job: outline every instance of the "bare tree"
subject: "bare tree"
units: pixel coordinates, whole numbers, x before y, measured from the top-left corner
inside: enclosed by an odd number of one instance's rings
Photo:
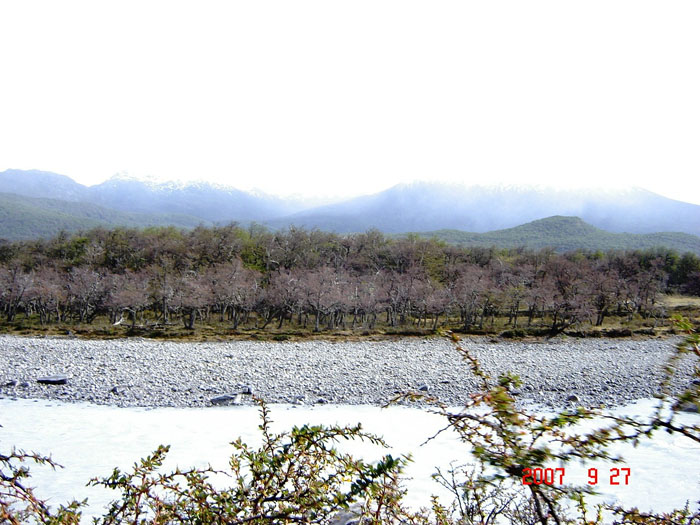
[[[477,318],[483,311],[488,290],[493,286],[488,271],[480,266],[471,264],[464,264],[459,271],[459,276],[451,290],[453,303],[459,308],[462,325],[465,331],[469,329],[475,323]]]
[[[130,331],[136,329],[137,315],[143,316],[143,313],[150,303],[151,299],[148,288],[148,283],[147,274],[144,272],[137,273],[128,271],[121,275],[114,275],[112,278],[112,291],[107,301],[107,306],[113,311],[113,324],[121,324],[125,312],[131,319]],[[115,319],[118,312],[120,315],[120,320]]]
[[[203,312],[212,301],[210,290],[202,276],[193,270],[188,271],[183,272],[176,278],[174,283],[172,303],[176,311],[181,314],[184,327],[189,330],[194,330],[196,317],[204,318],[205,316]]]
[[[600,261],[590,267],[586,273],[586,278],[590,293],[590,302],[595,311],[595,326],[602,326],[604,320],[617,301],[617,287],[616,285],[619,281],[619,275],[616,269],[608,264],[604,261]]]
[[[70,308],[74,316],[76,316],[81,323],[85,322],[91,323],[105,302],[109,291],[108,286],[103,275],[94,270],[87,267],[74,267],[68,273],[67,286]]]
[[[336,315],[334,311],[338,306],[341,299],[341,285],[348,281],[347,277],[339,274],[332,267],[324,266],[319,269],[304,273],[302,277],[302,287],[306,296],[306,305],[314,316],[314,332],[320,331],[320,321],[322,316]],[[334,324],[334,320],[330,320],[329,325]]]
[[[583,270],[583,266],[563,258],[553,258],[547,263],[545,278],[542,284],[544,301],[551,317],[550,335],[555,335],[574,325],[586,319],[590,320],[593,314],[592,306],[589,300],[590,295],[589,284],[586,278],[587,274]]]
[[[282,327],[283,322],[287,316],[293,316],[294,313],[299,311],[305,298],[305,292],[301,281],[303,273],[298,270],[293,271],[285,270],[280,270],[271,275],[269,284],[265,290],[264,296],[261,304],[263,307],[263,323],[262,328],[265,328],[273,319],[278,318],[278,328]]]
[[[218,264],[207,269],[202,276],[209,290],[209,294],[215,307],[219,312],[221,322],[228,314],[228,319],[233,322],[233,328],[237,329],[243,315],[251,311],[258,293],[258,281],[259,275],[254,271],[246,268],[239,259],[234,259],[229,262]]]
[[[175,292],[175,282],[178,276],[175,263],[171,258],[163,257],[158,264],[152,265],[146,269],[146,275],[148,276],[149,292],[153,300],[153,304],[156,309],[160,311],[159,319],[166,325],[169,321],[169,317],[171,305]]]
[[[43,326],[51,321],[53,316],[57,322],[63,322],[67,311],[69,296],[66,284],[68,275],[64,272],[60,272],[52,267],[43,266],[36,269],[36,276],[30,289],[29,294],[35,310],[39,315],[40,322]]]
[[[34,279],[33,273],[28,273],[24,272],[19,264],[0,266],[0,307],[4,312],[8,322],[13,321],[17,313],[25,298],[25,294],[32,284]]]
[[[355,329],[358,322],[363,326],[373,329],[377,320],[377,315],[381,307],[383,294],[381,278],[376,274],[372,274],[365,276],[359,276],[349,279],[345,294],[348,310],[353,315],[352,324],[352,329]]]

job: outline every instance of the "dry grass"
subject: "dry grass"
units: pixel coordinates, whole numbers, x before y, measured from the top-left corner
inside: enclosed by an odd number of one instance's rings
[[[700,297],[677,295],[661,295],[658,302],[664,306],[671,308],[700,308]]]
[[[316,334],[309,325],[305,328],[288,322],[279,330],[274,322],[264,329],[254,328],[254,320],[234,331],[229,322],[221,322],[214,315],[205,322],[197,321],[194,330],[185,329],[182,323],[176,320],[165,326],[138,327],[132,333],[128,325],[112,326],[106,317],[100,316],[91,324],[40,325],[36,316],[28,319],[19,314],[15,321],[8,323],[0,318],[0,333],[29,336],[75,336],[87,339],[110,339],[128,337],[139,337],[158,340],[172,340],[185,342],[243,340],[276,341],[298,341],[318,339],[336,341],[383,340],[399,337],[429,337],[437,335],[427,326],[416,326],[415,322],[397,327],[390,327],[380,318],[374,329],[363,327],[330,330],[324,329]],[[609,315],[601,328],[585,322],[566,330],[567,334],[576,337],[637,337],[662,336],[675,333],[669,319],[671,314],[680,313],[700,326],[700,297],[666,295],[659,297],[659,303],[665,307],[665,317],[645,319],[636,314],[631,320],[624,316]],[[532,326],[527,326],[526,312],[521,312],[518,328],[507,325],[507,317],[498,317],[492,323],[490,318],[481,329],[474,326],[463,335],[509,338],[518,340],[547,337],[552,319],[536,319]],[[447,325],[460,332],[459,320],[454,318]],[[445,326],[441,318],[441,327]]]

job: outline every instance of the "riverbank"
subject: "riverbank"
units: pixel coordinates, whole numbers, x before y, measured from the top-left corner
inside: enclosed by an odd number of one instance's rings
[[[331,342],[327,341],[281,342],[234,341],[214,343],[185,343],[133,339],[93,340],[0,336],[0,396],[80,401],[118,406],[189,407],[251,403],[253,395],[272,403],[382,405],[403,392],[414,391],[424,392],[452,406],[464,403],[479,387],[468,366],[447,339],[404,338],[391,341]],[[621,339],[557,339],[533,342],[514,341],[493,342],[480,338],[464,340],[464,344],[493,376],[510,371],[520,376],[524,383],[516,393],[520,399],[554,407],[572,403],[588,406],[615,406],[655,395],[662,371],[679,338]],[[686,388],[691,379],[692,369],[689,363],[679,371],[677,389]],[[37,381],[53,377],[52,385]]]

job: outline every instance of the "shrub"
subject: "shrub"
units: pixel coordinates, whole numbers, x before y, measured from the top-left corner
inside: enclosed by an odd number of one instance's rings
[[[658,515],[612,506],[598,507],[594,517],[588,516],[585,498],[591,489],[557,484],[523,484],[526,469],[545,468],[555,463],[563,465],[574,460],[606,459],[615,462],[621,459],[609,456],[608,447],[613,441],[630,441],[636,443],[660,429],[683,436],[700,444],[700,426],[677,424],[678,411],[691,404],[700,410],[700,368],[695,368],[695,381],[677,398],[672,398],[670,386],[683,355],[692,355],[700,359],[700,338],[687,319],[675,317],[674,322],[678,329],[686,333],[686,338],[680,343],[666,366],[658,406],[648,420],[641,422],[634,418],[605,415],[598,411],[581,408],[563,411],[553,416],[538,416],[518,408],[510,391],[520,384],[518,377],[507,374],[494,380],[481,367],[477,359],[461,346],[457,335],[449,334],[481,383],[481,389],[461,411],[456,413],[436,400],[412,394],[402,397],[420,397],[431,402],[435,411],[447,419],[449,427],[456,431],[462,441],[470,445],[477,462],[476,470],[452,470],[446,475],[439,471],[435,478],[455,495],[455,502],[451,509],[441,508],[436,514],[444,517],[444,524],[492,523],[499,515],[514,523],[586,523],[602,523],[603,508],[622,518],[621,523],[687,524],[700,523],[700,508],[693,512],[689,507]],[[594,417],[608,420],[610,426],[583,433],[572,431],[577,422]],[[573,518],[562,504],[567,498],[577,502],[579,517]]]

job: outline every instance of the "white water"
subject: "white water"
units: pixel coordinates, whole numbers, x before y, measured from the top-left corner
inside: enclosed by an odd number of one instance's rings
[[[178,465],[183,468],[211,466],[224,469],[232,449],[229,443],[239,436],[252,446],[260,443],[258,409],[254,407],[170,408],[121,408],[83,404],[68,404],[50,401],[0,399],[0,451],[8,451],[13,446],[50,455],[65,468],[56,472],[44,467],[32,466],[32,484],[40,497],[48,498],[52,505],[88,497],[91,505],[86,515],[98,513],[116,494],[104,489],[84,487],[91,476],[107,477],[114,467],[127,468],[162,444],[170,444],[171,448],[165,468],[169,470]],[[347,425],[361,422],[365,430],[383,436],[392,448],[388,451],[371,445],[354,443],[342,449],[374,461],[389,452],[395,455],[412,453],[413,461],[405,474],[412,479],[406,483],[411,501],[428,506],[430,494],[446,495],[430,476],[438,466],[446,470],[453,460],[461,464],[472,461],[467,447],[458,441],[452,432],[445,432],[423,446],[419,446],[444,426],[444,419],[421,409],[404,407],[336,406],[295,407],[284,405],[270,405],[273,429],[279,431],[306,423]],[[596,485],[602,501],[648,510],[663,511],[697,501],[700,476],[700,447],[684,438],[660,433],[651,441],[643,441],[637,449],[625,444],[614,446],[613,451],[624,456],[631,471],[629,485],[609,485],[609,469],[617,465],[606,463],[566,466],[565,483],[586,484],[588,467],[598,468],[600,482]],[[642,416],[649,413],[655,401],[645,400],[614,411],[619,414]],[[698,415],[683,415],[685,422],[700,422]]]

